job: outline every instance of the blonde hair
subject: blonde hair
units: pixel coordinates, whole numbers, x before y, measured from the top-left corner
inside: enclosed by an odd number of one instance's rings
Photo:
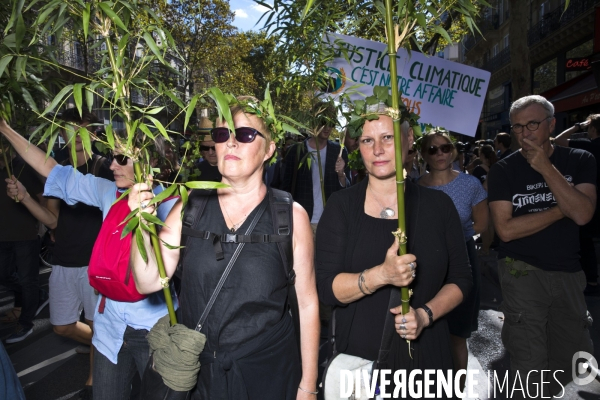
[[[265,148],[268,153],[272,139],[272,133],[268,127],[263,119],[259,115],[251,113],[247,113],[242,105],[249,102],[254,102],[258,104],[259,100],[252,96],[239,96],[235,98],[240,102],[235,104],[230,107],[230,111],[233,117],[243,112],[249,119],[252,115],[256,118],[255,120],[259,128],[260,133],[264,135],[266,144],[265,143]]]

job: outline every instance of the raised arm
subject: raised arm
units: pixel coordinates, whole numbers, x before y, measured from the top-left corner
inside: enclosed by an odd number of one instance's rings
[[[297,293],[299,309],[302,371],[302,378],[299,386],[306,391],[317,392],[317,376],[319,337],[320,333],[319,306],[314,265],[314,241],[307,213],[298,203],[294,203],[293,208],[294,227],[293,240],[294,270],[296,274],[295,288]],[[298,394],[299,399],[307,393],[299,389]]]
[[[148,263],[144,262],[139,252],[137,245],[136,240],[132,240],[132,246],[130,258],[130,262],[134,272],[134,276],[137,290],[143,294],[148,294],[156,292],[162,289],[156,258],[152,247],[149,233],[143,230],[144,244],[148,258]],[[179,259],[180,252],[179,249],[170,249],[163,244],[166,243],[175,247],[180,245],[182,223],[180,218],[182,206],[182,202],[178,201],[172,209],[165,221],[166,226],[162,227],[159,236],[161,240],[160,245],[160,249],[163,259],[167,276],[172,277],[175,272]],[[128,203],[131,210],[139,208],[141,203],[148,202],[153,196],[151,189],[147,184],[141,183],[133,186],[130,193]],[[149,213],[154,212],[154,207],[150,206],[143,210]]]
[[[56,228],[58,215],[55,215],[50,209],[45,206],[45,199],[40,194],[34,194],[37,198],[37,200],[32,197],[21,182],[17,180],[14,175],[11,179],[6,179],[7,187],[7,195],[11,198],[17,198],[28,210],[36,219],[49,228],[52,229]]]
[[[571,135],[582,130],[580,129],[588,126],[590,121],[586,121],[586,122],[575,124],[571,127],[565,130],[555,137],[554,142],[556,144],[565,147],[569,147],[569,142]]]
[[[37,171],[42,176],[47,177],[57,163],[52,157],[46,158],[46,154],[42,150],[35,146],[15,131],[2,119],[0,119],[0,132],[4,135],[24,161]]]

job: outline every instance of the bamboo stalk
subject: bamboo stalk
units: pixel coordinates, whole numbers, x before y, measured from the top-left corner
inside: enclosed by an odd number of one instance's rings
[[[406,232],[405,213],[404,190],[404,179],[402,153],[401,134],[401,121],[395,118],[393,122],[394,133],[395,155],[397,194],[398,218],[398,228],[400,239],[399,255],[406,254]],[[397,84],[397,73],[396,56],[397,50],[395,42],[395,28],[393,23],[392,4],[391,0],[385,0],[386,14],[386,27],[388,42],[388,54],[390,66],[390,75],[392,102],[392,107],[395,111],[399,109],[399,96]],[[409,290],[406,286],[401,288],[402,308],[402,313],[406,315],[410,310],[409,298],[410,300]]]
[[[317,162],[318,166],[320,183],[323,206],[323,208],[324,208],[326,204],[326,198],[324,188],[324,183],[322,167],[321,159],[320,154],[318,135],[320,131],[314,137],[317,150]]]
[[[1,148],[6,169],[8,178],[11,179],[13,175],[11,170],[9,164],[7,156],[7,152],[10,148],[10,144],[6,151],[3,145],[1,145]],[[14,201],[18,203],[20,202],[17,195],[13,198]]]
[[[159,239],[158,239],[155,225],[151,223],[147,224],[152,233],[150,236],[153,250],[156,258],[161,281],[164,281],[166,277],[166,272],[163,261]],[[170,286],[168,285],[163,286],[163,290],[166,302],[170,320],[172,326],[176,324],[177,320],[174,308],[170,291]],[[134,168],[137,182],[142,182],[142,171],[139,162],[134,162]]]

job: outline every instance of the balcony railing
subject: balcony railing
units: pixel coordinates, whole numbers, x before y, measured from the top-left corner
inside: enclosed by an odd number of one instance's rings
[[[498,70],[504,66],[510,63],[510,49],[511,48],[507,47],[502,50],[495,56],[491,58],[486,62],[484,64],[482,68],[492,73]]]
[[[566,11],[564,11],[564,1],[555,9],[544,15],[542,20],[528,30],[528,45],[533,46],[545,38],[548,34],[557,30],[566,25],[590,9],[596,4],[600,4],[600,1],[596,0],[580,0],[576,1],[571,1]]]

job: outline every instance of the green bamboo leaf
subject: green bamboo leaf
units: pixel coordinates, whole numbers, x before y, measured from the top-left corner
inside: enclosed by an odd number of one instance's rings
[[[226,96],[222,92],[218,87],[211,87],[209,90],[209,97],[211,97],[216,104],[219,115],[219,119],[224,120],[228,125],[229,129],[234,129],[234,125],[232,116],[229,107],[229,103]]]
[[[7,66],[12,60],[15,57],[11,55],[6,55],[0,59],[0,77],[2,77]]]
[[[416,16],[417,21],[420,26],[424,28],[428,27],[427,26],[426,18],[424,14],[422,13],[417,13]]]
[[[25,87],[21,87],[22,92],[22,96],[25,101],[30,108],[37,114],[39,114],[39,110],[31,94]]]
[[[164,64],[166,64],[166,63],[157,45],[152,36],[149,32],[144,32],[143,37],[146,42],[146,43],[150,49],[159,60]]]
[[[86,97],[86,102],[88,109],[89,112],[92,112],[94,100],[94,93],[90,88],[86,88],[86,93],[85,91]]]
[[[83,9],[82,22],[82,26],[84,34],[84,38],[87,40],[89,29],[89,24],[91,12],[91,3],[86,3],[84,11]]]
[[[148,262],[148,258],[144,242],[142,228],[138,227],[135,231],[135,238],[138,250],[144,262],[146,263]],[[144,223],[139,224],[143,227]]]
[[[82,127],[78,129],[78,133],[81,138],[83,147],[84,148],[84,152],[91,156],[92,152],[91,141],[89,132],[86,128]]]
[[[73,85],[73,96],[77,110],[78,110],[80,116],[82,116],[83,115],[82,110],[82,102],[83,104],[82,95],[82,89],[84,85],[83,83],[78,83]]]
[[[184,105],[178,97],[173,93],[169,90],[166,90],[162,93],[165,94],[182,109],[186,108],[185,107]]]
[[[120,68],[127,49],[127,46],[129,42],[130,35],[128,33],[124,35],[123,35],[118,44],[118,55],[116,63],[117,68]]]
[[[171,250],[184,248],[186,246],[177,246],[171,245],[166,242],[163,240],[159,238],[159,239],[165,247],[166,247]]]
[[[166,139],[170,140],[170,139],[167,132],[162,123],[152,116],[146,115],[145,118],[149,119],[159,131]]]
[[[144,111],[146,114],[155,115],[161,112],[165,107],[166,106],[160,106],[162,107],[157,107],[150,109],[148,109]]]
[[[314,0],[308,0],[306,4],[301,18],[302,18],[303,21],[307,15],[312,7]]]
[[[40,25],[45,21],[49,14],[53,12],[57,6],[58,7],[60,5],[59,1],[54,1],[49,4],[48,5],[46,9],[42,12],[36,20],[35,25],[39,26]]]
[[[184,186],[190,189],[215,189],[226,188],[230,186],[219,182],[201,181],[191,181],[185,183]]]
[[[147,136],[154,140],[155,139],[155,135],[151,132],[147,125],[143,123],[140,123],[139,125],[139,129]]]
[[[114,23],[127,33],[129,31],[128,30],[116,13],[111,9],[111,3],[105,2],[101,2],[97,4],[102,10],[111,20]]]
[[[115,147],[115,141],[113,132],[112,127],[110,124],[105,127],[106,138],[109,146],[113,151]]]
[[[21,75],[26,79],[26,70],[28,57],[26,56],[22,56],[18,57],[15,63],[15,75],[19,80]]]
[[[183,132],[185,132],[187,128],[189,121],[195,110],[196,104],[200,95],[198,94],[191,99],[190,103],[187,108],[184,123]]]
[[[135,216],[128,221],[121,235],[121,240],[125,237],[138,226],[139,222],[139,217]]]
[[[17,21],[15,33],[15,44],[16,52],[19,52],[20,47],[23,39],[24,38],[26,29],[25,24],[23,17],[24,16],[20,13],[17,18]]]
[[[13,33],[10,34],[5,36],[3,43],[6,46],[10,48],[14,48],[15,46],[15,34]]]
[[[166,226],[164,222],[162,222],[159,218],[152,214],[146,212],[142,212],[141,214],[143,218],[147,221],[155,224],[161,226]]]
[[[162,201],[167,198],[173,195],[177,189],[177,185],[172,185],[167,188],[158,194],[158,195],[154,196],[148,204],[149,205],[155,204]]]
[[[189,198],[188,194],[188,190],[185,186],[181,185],[177,185],[179,186],[179,192],[182,203],[181,213],[181,217],[183,217],[183,213],[188,202],[188,198]]]
[[[59,102],[72,90],[73,86],[74,85],[68,85],[62,89],[56,96],[52,101],[50,105],[42,112],[42,116],[45,115],[55,109]]]

